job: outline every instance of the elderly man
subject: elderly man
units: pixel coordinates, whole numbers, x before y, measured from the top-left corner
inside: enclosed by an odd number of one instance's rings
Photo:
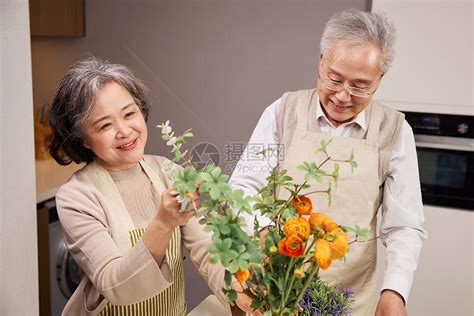
[[[252,135],[249,144],[283,144],[284,157],[279,162],[276,156],[270,157],[270,168],[279,165],[298,181],[303,177],[296,167],[304,161],[318,160],[317,153],[321,140],[333,138],[328,152],[335,158],[346,159],[353,149],[358,166],[351,175],[350,165],[347,170],[341,170],[341,177],[332,194],[333,205],[328,209],[324,196],[310,195],[317,210],[333,217],[336,222],[348,225],[358,225],[370,229],[372,239],[377,235],[377,213],[381,205],[382,219],[379,236],[386,247],[387,263],[382,287],[377,305],[376,274],[376,242],[372,241],[352,244],[345,263],[338,264],[321,273],[321,277],[331,283],[353,288],[355,292],[353,315],[406,315],[405,305],[408,297],[422,244],[427,235],[422,226],[424,219],[418,175],[417,160],[413,132],[402,114],[373,100],[374,95],[394,57],[394,28],[384,15],[350,10],[335,15],[327,22],[322,38],[317,85],[316,89],[285,93],[265,110]],[[266,184],[266,178],[270,171],[266,161],[252,158],[248,147],[235,169],[229,183],[235,188],[242,188],[248,194],[254,194]],[[248,218],[248,226],[253,228],[253,218]],[[266,218],[259,218],[260,223],[264,226]]]

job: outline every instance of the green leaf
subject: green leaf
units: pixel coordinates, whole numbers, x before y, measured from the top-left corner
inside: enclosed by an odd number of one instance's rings
[[[322,139],[320,143],[320,148],[316,151],[318,152],[323,151],[321,152],[326,152],[327,150],[328,145],[332,142],[333,138],[332,138],[328,140],[324,139]]]
[[[232,240],[229,238],[225,238],[222,242],[222,244],[220,248],[223,250],[227,250],[230,249],[232,244]]]
[[[265,302],[264,300],[255,299],[250,306],[252,309],[257,310],[262,307]]]
[[[233,260],[228,266],[229,267],[227,267],[229,271],[233,274],[237,272],[239,268],[237,261]]]
[[[227,287],[230,287],[231,285],[232,279],[232,275],[227,269],[225,272],[225,283]]]
[[[340,226],[343,231],[347,233],[351,233],[355,234],[355,230],[351,227],[347,226]]]
[[[225,235],[230,234],[230,228],[227,226],[221,226],[220,229],[221,234]]]
[[[237,292],[234,290],[232,289],[228,291],[227,296],[231,302],[234,302],[236,300],[237,296]]]
[[[219,261],[219,257],[215,255],[214,255],[210,257],[209,262],[212,264],[217,264]]]
[[[297,166],[297,169],[303,172],[305,172],[304,178],[306,181],[310,179],[313,179],[321,183],[322,181],[322,177],[323,175],[327,175],[325,171],[317,167],[316,163],[314,162],[303,162],[303,164]]]

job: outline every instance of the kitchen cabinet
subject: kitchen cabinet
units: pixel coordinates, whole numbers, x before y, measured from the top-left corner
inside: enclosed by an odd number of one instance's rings
[[[30,26],[31,36],[62,37],[78,37],[85,36],[85,23],[84,0],[29,0],[30,14]]]
[[[428,234],[428,239],[424,241],[420,255],[417,269],[414,274],[414,280],[407,304],[408,315],[415,316],[443,316],[447,315],[466,316],[472,315],[474,308],[473,300],[474,280],[473,260],[474,212],[457,209],[424,205],[425,227]],[[377,255],[377,265],[378,289],[381,286],[385,269],[385,249],[379,240]]]
[[[440,0],[433,1],[419,0],[372,0],[372,12],[384,12],[394,23],[397,31],[395,60],[391,68],[385,76],[375,97],[383,103],[399,110],[417,112],[468,115],[474,115],[473,82],[473,0],[458,0],[454,1]]]

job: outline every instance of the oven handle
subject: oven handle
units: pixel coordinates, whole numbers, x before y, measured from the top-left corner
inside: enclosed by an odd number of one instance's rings
[[[421,139],[415,136],[415,141],[416,147],[425,148],[443,149],[448,150],[453,150],[474,152],[474,139],[459,139],[452,137],[436,137],[436,141],[427,141],[427,139]]]
[[[474,152],[474,148],[470,147],[457,145],[447,144],[430,143],[426,142],[416,142],[416,147],[423,148],[430,148],[437,149],[450,150],[463,151]]]
[[[422,135],[415,135],[415,142],[417,147],[424,148],[430,148],[448,150],[454,150],[461,151],[474,152],[474,139],[468,138],[462,138],[442,136]]]

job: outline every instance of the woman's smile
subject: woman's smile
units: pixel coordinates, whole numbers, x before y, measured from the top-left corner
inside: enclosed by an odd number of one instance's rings
[[[138,138],[135,139],[125,144],[118,147],[117,148],[124,151],[129,151],[133,150],[137,147],[138,139]]]

